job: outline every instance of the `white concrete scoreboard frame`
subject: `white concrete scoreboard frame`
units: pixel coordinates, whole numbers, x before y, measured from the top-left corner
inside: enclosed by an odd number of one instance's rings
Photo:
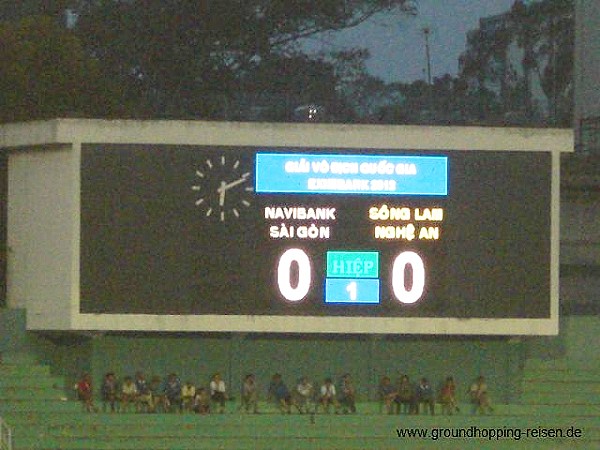
[[[500,335],[549,335],[558,334],[560,154],[574,150],[571,130],[509,128],[241,123],[185,121],[119,121],[61,119],[0,126],[0,148],[9,153],[8,212],[8,306],[26,308],[29,330],[326,333]],[[140,299],[104,309],[94,298],[82,299],[82,291],[99,294],[129,269],[117,261],[110,280],[96,282],[96,266],[106,265],[106,259],[85,264],[81,254],[98,254],[98,242],[82,245],[84,214],[97,221],[95,206],[82,214],[85,191],[97,181],[105,192],[120,175],[83,174],[82,154],[92,162],[122,151],[123,155],[105,167],[132,164],[131,171],[146,170],[135,165],[140,153],[149,160],[167,152],[173,160],[208,151],[189,164],[185,188],[195,200],[190,210],[205,221],[208,217],[216,230],[241,213],[247,202],[224,208],[238,189],[260,199],[253,221],[239,236],[257,233],[262,258],[266,261],[271,253],[278,259],[268,269],[251,274],[257,279],[245,283],[243,275],[226,285],[237,286],[240,295],[262,284],[271,300],[252,299],[249,305],[224,300],[197,310],[193,292],[182,288],[183,307],[172,312],[168,298],[158,299],[149,310],[137,309]],[[517,160],[517,155],[544,155],[538,159],[549,173],[540,175],[540,184],[524,188],[548,193],[509,192],[491,209],[501,209],[514,198],[548,197],[541,215],[548,217],[539,255],[532,255],[530,261],[539,259],[542,283],[541,311],[528,311],[526,301],[504,317],[500,307],[490,316],[476,305],[495,285],[472,295],[467,303],[420,312],[414,304],[449,304],[451,296],[468,295],[479,286],[447,286],[461,283],[462,259],[447,254],[460,251],[464,238],[455,229],[473,230],[486,225],[462,226],[469,219],[478,218],[457,200],[447,199],[474,186],[460,186],[463,174],[453,176],[453,171],[487,172],[485,164],[469,158],[472,154],[495,155],[493,161]],[[204,202],[202,179],[213,165],[237,166],[247,153],[252,153],[252,172],[231,173],[211,188],[215,210]],[[489,231],[485,242],[476,242],[469,265],[485,254],[497,254],[503,264],[515,257],[504,253],[530,251],[519,248],[476,250],[496,238]],[[402,193],[404,179],[429,169],[441,176],[438,187],[422,180]],[[445,261],[430,288],[419,277],[438,261]],[[529,212],[515,205],[514,226]],[[508,270],[508,277],[531,269],[531,263]],[[416,252],[389,252],[386,246],[416,248]],[[109,293],[103,301],[110,305],[112,296],[123,295],[125,286]],[[369,233],[365,242],[348,244],[356,234]],[[344,221],[362,216],[345,235]],[[511,178],[508,173],[497,173],[482,182]],[[481,186],[490,192],[510,190],[508,186]],[[358,205],[352,214],[344,214],[344,205]],[[502,279],[501,269],[492,267],[489,272]],[[478,271],[468,282],[489,276]],[[512,235],[511,227],[499,228],[505,236]],[[298,307],[308,297],[314,306]],[[107,229],[103,237],[114,235],[116,229]],[[112,204],[108,193],[99,201]],[[468,206],[471,210],[485,205],[481,202]],[[329,176],[318,166],[327,163]],[[534,172],[534,166],[514,169]],[[262,276],[275,278],[271,286]],[[532,290],[514,294],[527,297]],[[92,275],[81,272],[90,265]],[[511,286],[501,294],[511,296]],[[515,243],[527,246],[527,238]],[[135,253],[134,247],[121,253]],[[336,234],[346,236],[335,241]]]

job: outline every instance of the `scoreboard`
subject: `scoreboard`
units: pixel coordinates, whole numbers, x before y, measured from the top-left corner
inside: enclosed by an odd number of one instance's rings
[[[424,295],[425,271],[423,259],[416,251],[402,250],[381,268],[392,267],[391,276],[387,277],[388,285],[380,286],[379,259],[386,249],[377,240],[395,240],[407,243],[416,239],[439,240],[439,226],[415,228],[412,219],[424,224],[434,220],[437,226],[443,219],[443,207],[412,209],[406,206],[388,206],[384,201],[377,207],[374,196],[388,196],[393,205],[395,196],[447,196],[447,158],[431,156],[340,155],[257,153],[256,158],[256,192],[260,194],[287,193],[308,195],[300,204],[313,206],[292,206],[286,203],[279,206],[264,206],[264,218],[270,222],[269,235],[270,239],[295,241],[332,240],[331,233],[343,233],[337,228],[345,228],[352,233],[357,233],[354,238],[348,234],[333,247],[327,246],[323,256],[317,250],[318,266],[326,269],[316,272],[324,276],[324,303],[381,304],[381,287],[386,296],[391,292],[396,301],[407,304],[416,302]],[[277,263],[277,294],[290,302],[301,302],[308,296],[312,286],[312,267],[314,263],[303,248],[285,245]],[[368,201],[358,203],[351,209],[336,201],[337,194],[347,201],[356,196],[369,196]],[[331,198],[325,206],[313,197],[327,193]],[[277,205],[277,197],[271,199],[272,204]],[[362,220],[352,220],[362,216]]]
[[[493,334],[527,334],[528,325],[555,321],[552,311],[552,210],[553,156],[551,152],[436,149],[418,149],[146,144],[83,144],[81,149],[80,286],[79,314],[137,320],[144,317],[191,320],[199,331]]]

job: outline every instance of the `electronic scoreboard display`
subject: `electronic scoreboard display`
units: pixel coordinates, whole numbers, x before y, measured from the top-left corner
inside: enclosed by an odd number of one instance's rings
[[[485,319],[493,331],[495,321],[548,319],[551,315],[551,199],[552,153],[517,151],[363,149],[114,144],[88,144],[81,147],[80,314],[204,317],[206,325],[218,320],[219,327],[207,325],[206,330],[281,331],[406,332],[402,325],[412,320],[410,332],[427,332],[439,320],[455,320],[451,333],[461,333],[460,320]]]

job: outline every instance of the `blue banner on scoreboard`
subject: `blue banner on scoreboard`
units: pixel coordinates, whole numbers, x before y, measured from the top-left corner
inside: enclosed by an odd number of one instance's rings
[[[410,156],[309,154],[257,153],[255,164],[255,192],[260,193],[340,194],[447,196],[448,192],[448,158],[444,156]]]
[[[326,278],[325,297],[325,303],[338,303],[361,304],[377,304],[380,302],[379,291],[379,279],[338,279]]]

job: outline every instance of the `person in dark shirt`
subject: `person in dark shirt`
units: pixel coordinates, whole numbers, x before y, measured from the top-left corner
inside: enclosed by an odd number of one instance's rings
[[[152,393],[143,373],[141,372],[136,372],[135,384],[137,392],[137,401],[136,410],[139,412],[152,412],[154,409],[154,405],[152,395]]]
[[[421,405],[425,405],[429,410],[430,415],[434,415],[435,409],[435,401],[434,392],[432,387],[426,378],[422,377],[420,382],[416,389],[415,397],[416,399],[416,413],[418,414],[420,410]]]
[[[118,389],[118,385],[115,374],[112,372],[108,372],[110,373],[105,374],[104,380],[101,389],[101,393],[103,405],[102,407],[104,413],[109,405],[110,409],[110,412],[114,413],[117,409]]]
[[[182,406],[181,388],[181,384],[176,374],[172,373],[168,376],[166,383],[164,387],[164,392],[166,399],[167,406],[168,411],[172,411],[176,410],[181,412]]]
[[[415,390],[409,379],[408,375],[403,375],[400,380],[397,387],[397,395],[394,401],[396,402],[397,406],[397,410],[398,414],[402,413],[409,414],[414,413],[415,409]]]
[[[291,413],[291,407],[293,402],[292,397],[285,383],[284,383],[280,374],[277,373],[272,376],[271,382],[269,386],[268,397],[269,399],[273,399],[279,407],[282,412]]]
[[[159,412],[157,411],[165,412],[167,409],[166,399],[164,391],[164,383],[159,375],[154,375],[151,379],[149,386],[150,393],[152,398],[152,412]]]
[[[347,373],[343,375],[340,385],[340,389],[339,402],[343,413],[346,414],[349,412],[352,413],[356,413],[356,391],[350,374]]]
[[[379,396],[383,404],[384,409],[387,414],[392,414],[393,409],[392,406],[393,401],[395,400],[398,394],[396,387],[392,384],[390,379],[388,376],[384,376],[381,381],[379,388]]]
[[[193,411],[199,414],[208,414],[210,411],[210,398],[208,390],[205,388],[201,387],[196,390],[196,394],[194,400],[193,407]]]

